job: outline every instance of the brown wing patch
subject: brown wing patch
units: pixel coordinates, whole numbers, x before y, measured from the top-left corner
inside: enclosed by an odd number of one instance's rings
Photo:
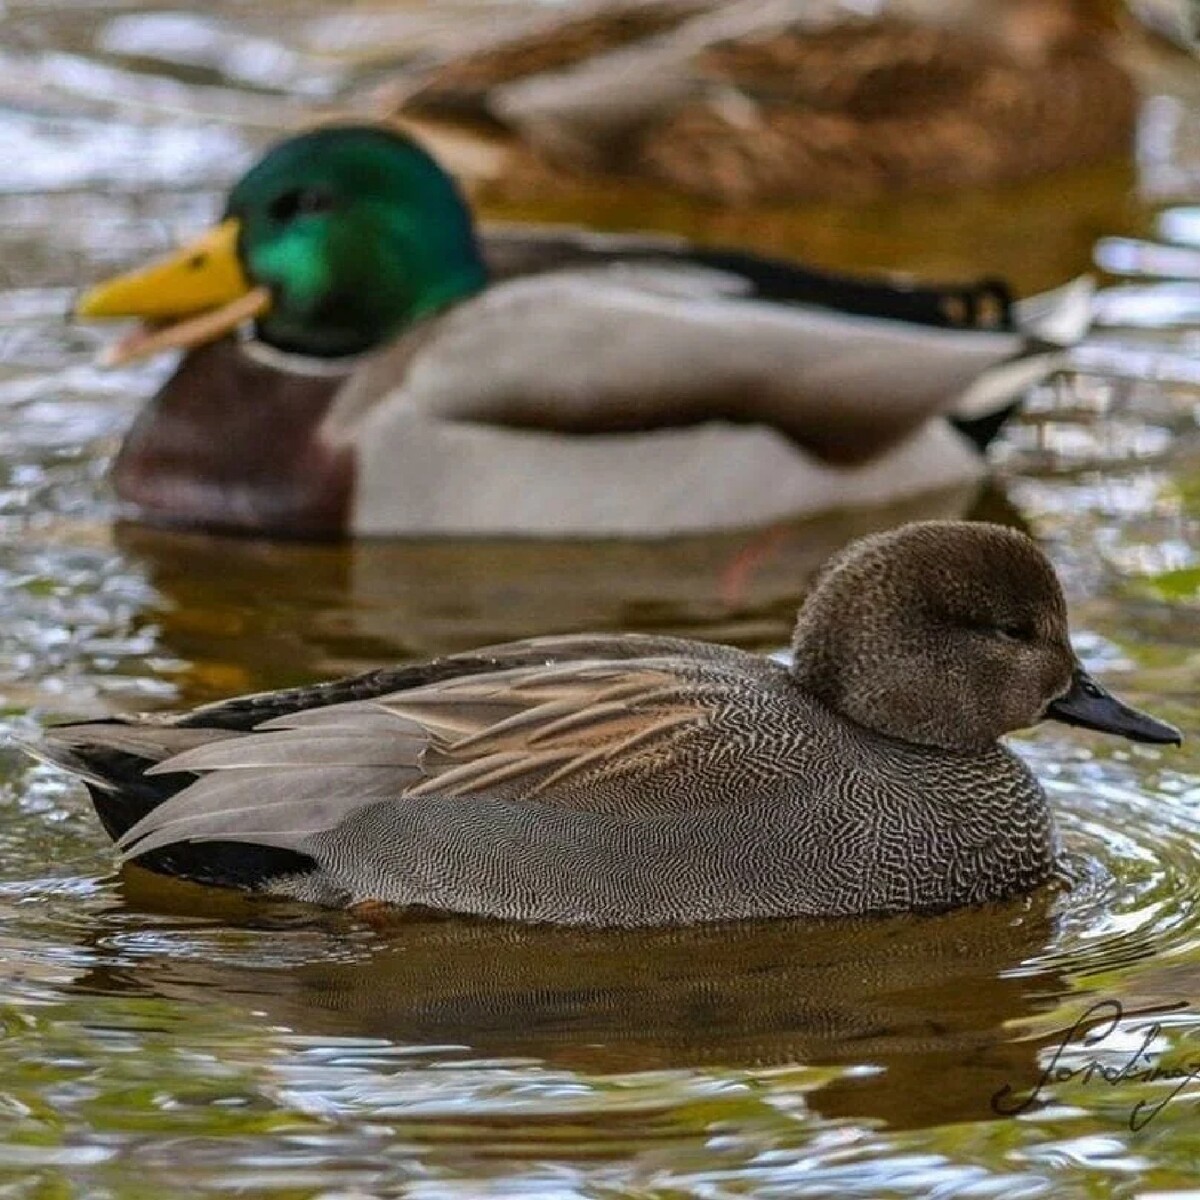
[[[525,780],[529,785],[528,795],[539,795],[582,770],[669,742],[671,736],[702,721],[713,688],[683,680],[668,670],[614,663],[552,665],[457,680],[445,685],[405,693],[386,702],[391,711],[425,728],[432,736],[419,761],[425,780],[409,790],[409,795],[452,792],[468,793]]]

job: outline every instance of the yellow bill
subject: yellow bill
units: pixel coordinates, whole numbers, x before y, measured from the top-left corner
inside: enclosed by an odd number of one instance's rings
[[[108,350],[102,360],[108,365],[115,365],[171,348],[192,347],[215,339],[243,322],[265,313],[272,303],[268,288],[251,286],[237,256],[239,221],[230,218],[173,254],[146,267],[114,278],[86,291],[75,304],[75,315],[84,318],[117,318],[140,317],[158,327],[133,332]]]

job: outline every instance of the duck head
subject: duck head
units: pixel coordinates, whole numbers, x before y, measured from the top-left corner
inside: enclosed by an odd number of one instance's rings
[[[1087,674],[1070,646],[1065,599],[1052,565],[1031,539],[1013,530],[991,524],[937,521],[912,524],[858,542],[826,566],[800,613],[794,637],[794,674],[800,684],[832,709],[867,728],[904,741],[966,752],[982,750],[1005,734],[1050,719],[1147,742],[1180,743],[1178,729],[1117,700]]]
[[[78,300],[76,315],[89,318],[141,317],[158,328],[133,335],[115,348],[109,361],[125,361],[170,347],[199,345],[253,318],[258,337],[277,348],[310,356],[337,357],[365,352],[423,318],[482,288],[486,277],[469,210],[453,181],[428,153],[402,134],[376,126],[329,126],[289,139],[274,148],[232,188],[222,221],[202,237],[167,258],[92,288]]]

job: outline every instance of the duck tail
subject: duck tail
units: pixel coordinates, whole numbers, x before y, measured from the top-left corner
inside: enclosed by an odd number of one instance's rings
[[[1012,312],[1014,326],[1024,338],[1024,345],[1014,354],[983,373],[958,399],[950,416],[951,423],[981,451],[985,451],[1012,415],[1019,409],[1022,396],[1031,388],[1068,365],[1069,351],[1087,335],[1092,323],[1095,280],[1086,274],[1059,288],[1014,302]]]
[[[975,447],[980,454],[984,454],[995,440],[1007,422],[1020,408],[1020,401],[1014,401],[1002,407],[975,417],[951,415],[948,422]]]
[[[35,759],[66,770],[86,785],[104,828],[114,841],[144,816],[192,780],[190,775],[145,776],[146,769],[163,759],[198,745],[232,735],[225,731],[174,727],[170,725],[113,718],[50,727],[37,742],[17,742],[21,749]]]
[[[1012,305],[1016,327],[1034,343],[1040,343],[1043,348],[1055,347],[1063,350],[1074,346],[1086,336],[1093,322],[1096,281],[1091,275],[1082,275],[1058,288],[1017,301]]]
[[[157,762],[209,742],[239,736],[235,731],[181,726],[145,718],[114,718],[50,727],[38,742],[17,744],[34,758],[66,770],[82,781],[87,788],[104,829],[114,842],[146,815],[196,779],[192,773],[145,774]],[[173,845],[136,857],[137,864],[150,871],[210,885],[256,891],[280,876],[311,873],[316,866],[308,856],[295,851],[251,844],[212,841]]]

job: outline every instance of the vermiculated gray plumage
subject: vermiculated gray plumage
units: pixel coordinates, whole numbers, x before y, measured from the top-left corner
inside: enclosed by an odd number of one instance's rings
[[[1059,583],[1040,552],[1024,536],[994,527],[941,522],[912,526],[860,542],[825,571],[798,624],[794,668],[734,648],[629,634],[535,639],[322,685],[232,700],[171,719],[121,720],[51,729],[42,752],[84,777],[125,857],[158,869],[332,905],[379,901],[529,921],[630,926],[793,915],[841,915],[938,909],[1006,898],[1046,881],[1054,867],[1055,841],[1045,794],[1026,766],[995,739],[1007,730],[1036,722],[1069,687],[1074,666]],[[981,693],[977,705],[962,699],[973,685]]]

